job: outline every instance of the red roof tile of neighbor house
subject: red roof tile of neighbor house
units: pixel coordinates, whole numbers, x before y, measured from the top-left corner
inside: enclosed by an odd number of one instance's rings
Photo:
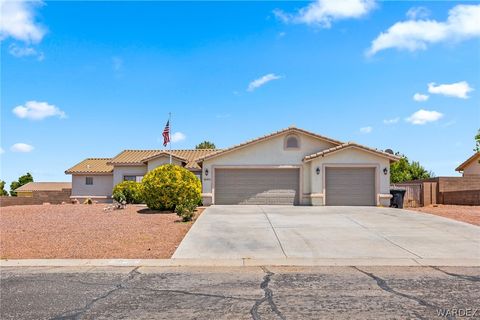
[[[125,150],[120,153],[109,161],[108,164],[113,165],[141,165],[158,156],[169,156],[171,151],[172,157],[176,158],[181,161],[186,163],[185,168],[190,169],[201,169],[196,162],[197,158],[219,151],[216,149],[194,149],[192,150]]]
[[[238,144],[226,149],[220,150],[216,152],[206,155],[197,159],[198,162],[201,162],[207,159],[215,157],[232,151],[238,149],[245,147],[245,146],[260,142],[261,141],[269,139],[282,134],[289,133],[300,133],[304,134],[329,142],[333,144],[338,145],[342,144],[343,142],[336,140],[305,130],[301,129],[292,126],[285,129],[280,130],[264,136],[257,138]]]
[[[113,166],[107,163],[112,159],[110,158],[87,158],[64,172],[67,174],[98,174],[113,173]]]
[[[400,160],[400,157],[394,155],[380,150],[370,148],[353,142],[349,142],[327,149],[323,150],[319,152],[304,157],[304,161],[310,161],[316,158],[321,157],[349,148],[355,148],[367,151],[367,152],[374,153],[387,158],[392,161],[396,161]]]
[[[44,191],[60,191],[63,189],[71,189],[73,185],[69,182],[30,182],[14,190],[17,192]]]
[[[463,171],[467,165],[468,165],[472,162],[477,159],[480,159],[480,152],[477,152],[474,154],[461,164],[454,170],[459,171]]]

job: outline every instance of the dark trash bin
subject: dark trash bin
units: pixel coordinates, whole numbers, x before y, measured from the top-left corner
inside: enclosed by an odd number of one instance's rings
[[[390,189],[390,193],[392,194],[392,198],[390,200],[390,207],[399,208],[403,208],[403,201],[406,190],[405,189],[393,188],[395,189]]]

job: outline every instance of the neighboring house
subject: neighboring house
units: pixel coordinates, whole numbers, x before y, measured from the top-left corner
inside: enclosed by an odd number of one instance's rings
[[[70,202],[72,184],[69,182],[30,182],[16,189],[17,196],[4,196],[0,197],[0,207],[3,207],[17,205],[40,205],[45,203],[56,204],[66,203]]]
[[[204,205],[217,204],[272,204],[295,205],[389,205],[390,196],[390,163],[399,160],[398,156],[350,142],[345,143],[294,127],[285,129],[223,150],[172,150],[174,162],[194,172],[202,181],[202,197]],[[169,152],[157,150],[127,150],[111,159],[87,159],[65,172],[72,175],[72,198],[90,197],[100,199],[107,199],[111,197],[111,191],[114,185],[124,180],[134,180],[139,181],[146,172],[169,161]]]
[[[469,176],[480,176],[480,153],[478,152],[474,154],[464,162],[455,169],[456,171],[461,172],[464,177]]]
[[[170,161],[170,151],[162,150],[126,150],[111,158],[87,158],[64,172],[72,175],[72,193],[71,198],[81,200],[88,198],[101,202],[106,202],[111,201],[112,190],[115,185],[123,181],[135,181],[140,182],[145,174],[149,171]],[[182,166],[194,173],[200,180],[201,176],[201,169],[195,159],[217,151],[209,149],[195,150],[172,150],[172,163]]]
[[[18,197],[33,197],[35,193],[41,192],[45,194],[55,194],[59,192],[64,192],[71,193],[72,183],[68,182],[30,182],[14,190]]]

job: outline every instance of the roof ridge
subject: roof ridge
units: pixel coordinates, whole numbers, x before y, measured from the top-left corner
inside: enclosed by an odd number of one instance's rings
[[[333,144],[341,145],[345,143],[338,140],[332,139],[322,135],[309,131],[295,127],[290,126],[286,128],[272,132],[272,133],[261,136],[257,138],[254,138],[232,146],[228,148],[218,150],[218,152],[198,158],[197,161],[202,161],[208,158],[216,156],[216,155],[231,151],[238,148],[248,145],[248,144],[257,142],[278,135],[291,131],[295,131],[321,139],[329,142]]]

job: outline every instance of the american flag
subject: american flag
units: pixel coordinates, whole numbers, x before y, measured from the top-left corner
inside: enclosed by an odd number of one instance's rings
[[[170,128],[169,121],[167,121],[167,122],[162,135],[163,135],[164,140],[163,144],[164,148],[170,141]]]

